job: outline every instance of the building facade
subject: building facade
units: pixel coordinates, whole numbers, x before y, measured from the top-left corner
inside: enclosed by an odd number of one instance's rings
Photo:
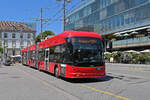
[[[82,5],[80,5],[72,11],[69,13],[67,15],[66,30],[75,30],[88,31],[92,31],[97,32],[102,35],[102,37],[106,40],[105,44],[106,48],[113,48],[110,50],[117,50],[138,49],[142,49],[141,46],[144,49],[150,48],[150,0],[84,0]]]
[[[28,45],[34,44],[35,35],[36,31],[35,29],[36,25],[34,23],[30,23],[16,22],[0,21],[0,28],[1,44],[2,48],[4,48],[5,55],[8,56],[20,55],[20,50],[25,47],[30,46]]]

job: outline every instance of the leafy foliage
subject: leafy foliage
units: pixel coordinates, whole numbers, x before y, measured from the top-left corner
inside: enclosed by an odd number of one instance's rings
[[[47,36],[51,36],[55,34],[51,31],[49,30],[48,30],[44,32],[43,33],[38,35],[35,40],[37,42],[35,43],[40,42],[41,42],[41,40],[46,38]]]
[[[108,62],[109,62],[111,57],[112,57],[112,54],[105,54],[105,61]]]
[[[132,63],[137,64],[145,64],[146,62],[150,62],[150,54],[146,54],[148,53],[144,54],[140,53],[141,54],[133,53],[127,53],[125,59],[124,58],[125,55],[124,52],[114,52],[116,53],[109,54],[105,54],[105,60],[108,62],[111,56],[112,57],[114,58],[114,62],[117,63],[123,63],[134,64]]]
[[[105,54],[105,58],[108,59],[110,59],[112,56],[112,54]]]
[[[150,56],[146,56],[145,59],[146,61],[150,61]]]
[[[3,48],[0,48],[0,52],[2,53],[3,52]]]

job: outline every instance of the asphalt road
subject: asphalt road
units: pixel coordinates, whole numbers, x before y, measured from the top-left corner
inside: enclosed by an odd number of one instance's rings
[[[26,66],[18,65],[20,64],[13,66],[0,66],[0,100],[150,100],[150,66],[142,65],[135,65],[113,64],[106,64],[107,75],[105,78],[85,79],[76,80],[60,79],[55,78],[54,76],[50,74],[45,72],[41,72],[35,69]]]

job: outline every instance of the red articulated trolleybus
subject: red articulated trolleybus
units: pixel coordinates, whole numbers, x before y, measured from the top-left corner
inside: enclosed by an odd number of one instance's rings
[[[40,42],[36,45],[35,44],[21,50],[22,54],[22,64],[37,68],[37,69],[46,71],[52,73],[57,77],[74,78],[87,78],[104,77],[105,75],[105,71],[104,54],[103,50],[102,39],[101,37],[98,33],[90,32],[70,31],[65,31],[65,32]]]

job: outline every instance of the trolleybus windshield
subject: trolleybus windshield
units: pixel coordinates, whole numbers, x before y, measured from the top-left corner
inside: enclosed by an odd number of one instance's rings
[[[89,37],[71,37],[73,38],[69,38],[68,41],[68,46],[70,50],[71,56],[74,66],[80,66],[91,67],[100,66],[104,65],[104,56],[103,51],[102,40],[97,38]]]

